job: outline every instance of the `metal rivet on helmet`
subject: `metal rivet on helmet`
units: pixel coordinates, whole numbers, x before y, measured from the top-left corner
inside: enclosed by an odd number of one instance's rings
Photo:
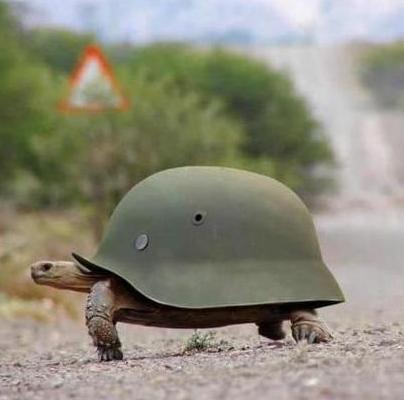
[[[146,234],[142,234],[138,236],[135,242],[135,245],[136,249],[140,251],[145,249],[148,246],[149,240],[148,236]]]

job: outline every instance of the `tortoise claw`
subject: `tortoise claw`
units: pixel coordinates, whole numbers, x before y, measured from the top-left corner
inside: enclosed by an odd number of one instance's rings
[[[298,340],[301,341],[302,341],[307,337],[308,331],[307,327],[305,325],[301,325],[303,326],[298,327],[299,331]]]
[[[312,331],[309,335],[307,339],[308,344],[312,344],[315,343],[317,337],[317,333],[314,331]]]
[[[324,324],[318,322],[310,321],[300,321],[292,325],[292,335],[297,343],[305,341],[309,344],[328,342],[332,339],[332,335],[329,332]]]
[[[114,352],[114,359],[117,360],[122,360],[123,358],[123,354],[121,350],[119,349],[115,349]]]
[[[122,360],[123,358],[123,354],[120,348],[116,348],[102,345],[98,345],[100,346],[97,346],[98,357],[98,361],[101,362],[105,361]]]

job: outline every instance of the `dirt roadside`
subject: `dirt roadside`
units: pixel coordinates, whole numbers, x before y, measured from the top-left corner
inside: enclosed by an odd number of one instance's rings
[[[344,288],[349,302],[343,305],[324,309],[321,313],[334,331],[335,339],[331,344],[312,346],[296,346],[290,338],[278,343],[259,338],[254,326],[229,327],[216,330],[216,341],[225,340],[226,344],[201,353],[181,355],[185,342],[192,332],[188,331],[157,329],[123,325],[119,327],[125,353],[125,361],[98,364],[83,324],[63,321],[55,325],[45,325],[29,321],[2,321],[0,327],[0,400],[47,399],[243,399],[402,399],[404,395],[404,265],[402,261],[404,233],[395,216],[390,221],[384,217],[379,221],[321,218],[317,220],[324,256]]]

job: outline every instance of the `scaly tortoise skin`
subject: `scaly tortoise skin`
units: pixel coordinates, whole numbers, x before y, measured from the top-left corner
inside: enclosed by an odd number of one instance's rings
[[[310,344],[314,343],[327,342],[333,338],[326,325],[318,318],[314,309],[300,309],[292,305],[279,305],[232,307],[209,309],[184,309],[161,305],[149,300],[136,291],[120,278],[109,273],[95,273],[76,263],[67,261],[38,261],[31,266],[31,274],[33,279],[37,284],[51,286],[57,288],[89,293],[86,308],[86,322],[89,333],[98,351],[98,361],[122,360],[123,356],[121,345],[115,325],[120,322],[150,326],[177,328],[211,328],[233,324],[254,323],[258,326],[258,334],[273,340],[281,340],[286,336],[282,328],[283,321],[290,320],[292,335],[296,342],[306,341]]]

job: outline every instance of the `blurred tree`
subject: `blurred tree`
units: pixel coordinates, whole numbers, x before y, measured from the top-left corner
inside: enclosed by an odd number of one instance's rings
[[[232,160],[237,159],[237,150],[242,140],[242,130],[238,123],[224,116],[219,104],[213,101],[202,103],[197,94],[179,92],[170,81],[161,80],[150,83],[140,76],[130,76],[130,81],[134,81],[133,85],[126,84],[133,92],[132,99],[134,106],[130,111],[105,113],[90,115],[72,115],[62,118],[57,134],[38,140],[36,146],[38,158],[43,162],[43,170],[58,168],[58,164],[63,163],[64,178],[57,174],[53,175],[57,181],[48,180],[45,196],[50,196],[52,187],[57,189],[62,183],[65,196],[76,192],[76,200],[82,200],[91,207],[96,235],[99,236],[105,218],[116,203],[131,186],[141,179],[159,170],[183,165],[202,164],[232,164]],[[39,195],[44,195],[42,188],[38,185]]]
[[[250,159],[253,165],[271,165],[269,173],[288,184],[301,193],[314,193],[324,188],[324,178],[318,174],[318,166],[331,164],[333,157],[332,152],[326,139],[323,135],[304,100],[297,95],[291,82],[285,75],[270,68],[266,65],[245,56],[222,50],[198,50],[179,44],[159,44],[136,49],[128,60],[132,70],[145,72],[151,81],[165,76],[170,78],[181,88],[186,91],[193,90],[201,93],[206,101],[213,98],[221,100],[227,112],[232,118],[240,121],[247,133],[243,148],[244,156]]]
[[[404,42],[395,42],[395,43],[367,46],[362,52],[359,71],[360,77],[365,86],[369,89],[373,97],[380,107],[395,108],[404,106]]]
[[[274,176],[300,192],[314,194],[324,187],[322,167],[332,160],[331,151],[303,100],[297,96],[289,79],[261,63],[240,55],[221,50],[199,50],[177,44],[163,44],[134,49],[127,45],[110,46],[108,50],[125,74],[121,85],[132,92],[134,108],[123,114],[59,116],[55,111],[55,103],[62,87],[61,81],[72,68],[84,46],[93,40],[91,36],[51,29],[34,30],[24,33],[10,16],[4,3],[0,0],[0,33],[5,39],[0,42],[0,149],[0,168],[4,174],[0,186],[13,180],[14,198],[24,205],[56,206],[91,200],[97,203],[98,214],[104,214],[126,189],[141,178],[160,169],[187,164],[222,164],[249,169]]]
[[[35,162],[31,144],[32,137],[45,131],[48,123],[46,107],[50,91],[48,90],[49,82],[47,70],[39,65],[35,65],[28,57],[21,44],[19,27],[15,19],[11,16],[5,3],[0,1],[0,122],[0,169],[2,177],[0,181],[0,193],[4,194],[4,192],[19,170],[33,168]]]
[[[57,72],[70,73],[76,64],[79,57],[86,46],[95,41],[94,35],[78,33],[62,29],[48,28],[37,28],[26,32],[25,37],[25,44],[32,54],[42,60]]]

